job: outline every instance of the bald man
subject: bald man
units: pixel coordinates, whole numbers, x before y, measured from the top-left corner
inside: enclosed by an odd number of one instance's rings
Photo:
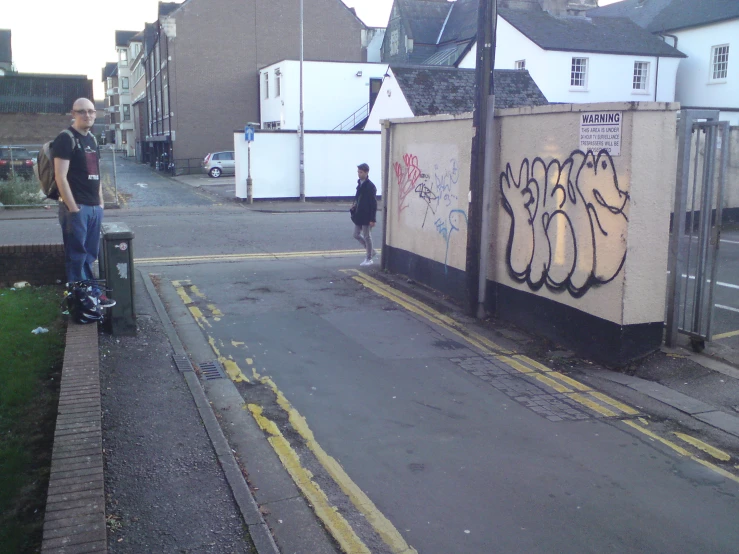
[[[57,136],[52,145],[56,182],[60,193],[59,212],[59,220],[62,230],[65,253],[66,276],[69,283],[94,279],[93,267],[98,255],[99,244],[104,204],[99,167],[99,150],[96,140],[90,131],[95,123],[96,111],[93,103],[88,98],[80,98],[74,102],[71,114],[73,118],[72,126]],[[104,307],[112,306],[115,302],[109,299],[96,288],[96,293]]]

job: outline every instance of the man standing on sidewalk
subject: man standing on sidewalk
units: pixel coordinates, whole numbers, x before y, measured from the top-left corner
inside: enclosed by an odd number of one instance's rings
[[[61,226],[65,251],[66,278],[68,283],[94,279],[93,266],[98,254],[104,203],[99,168],[99,150],[96,140],[90,131],[95,122],[96,112],[94,105],[89,99],[81,98],[74,102],[72,109],[73,122],[69,128],[58,135],[52,145],[54,160],[54,173],[60,195],[59,210],[59,221]],[[96,290],[103,308],[112,306],[115,302]]]
[[[358,166],[358,183],[354,203],[350,211],[352,221],[355,225],[354,238],[360,242],[366,249],[366,258],[359,266],[368,266],[373,264],[373,258],[375,255],[375,251],[373,247],[371,235],[371,230],[375,225],[376,221],[377,203],[376,197],[377,191],[376,186],[368,179],[369,167],[365,162]]]

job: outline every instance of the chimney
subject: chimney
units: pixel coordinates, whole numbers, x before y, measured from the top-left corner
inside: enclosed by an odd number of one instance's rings
[[[598,7],[597,0],[540,0],[541,8],[556,17],[573,16],[584,16],[587,10]]]

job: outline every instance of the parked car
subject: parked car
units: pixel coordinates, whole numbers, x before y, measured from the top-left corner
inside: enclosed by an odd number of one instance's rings
[[[28,150],[22,147],[8,146],[0,146],[0,179],[8,179],[15,175],[27,178],[33,177],[33,171],[34,162],[33,157]]]
[[[224,151],[222,152],[216,152],[207,154],[203,161],[203,168],[208,175],[213,178],[217,178],[224,174],[235,174],[235,157],[233,151]]]

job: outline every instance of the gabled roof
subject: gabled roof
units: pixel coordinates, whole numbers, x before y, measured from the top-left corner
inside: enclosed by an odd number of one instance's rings
[[[127,47],[130,41],[133,37],[137,35],[138,31],[123,31],[115,30],[115,43],[116,47]]]
[[[102,81],[106,81],[108,77],[112,77],[116,75],[118,66],[116,62],[108,62],[105,66],[102,71]]]
[[[436,44],[442,28],[452,5],[448,0],[396,0],[404,22],[408,36],[413,39],[415,43]]]
[[[614,4],[588,11],[588,15],[603,17],[627,17],[639,25],[652,32],[664,32],[714,23],[739,18],[739,1],[735,0],[624,0]]]
[[[475,96],[475,70],[433,66],[413,66],[391,65],[390,67],[412,111],[415,116],[446,114],[458,114],[473,111]],[[496,108],[505,108],[521,106],[543,105],[548,103],[542,92],[526,70],[495,70],[495,80]]]
[[[12,41],[11,30],[5,29],[0,29],[0,63],[12,63]]]
[[[686,57],[681,52],[640,27],[629,19],[612,17],[555,17],[544,11],[520,11],[508,9],[500,9],[498,14],[529,39],[543,49],[550,50],[628,55],[639,55],[669,57]]]

